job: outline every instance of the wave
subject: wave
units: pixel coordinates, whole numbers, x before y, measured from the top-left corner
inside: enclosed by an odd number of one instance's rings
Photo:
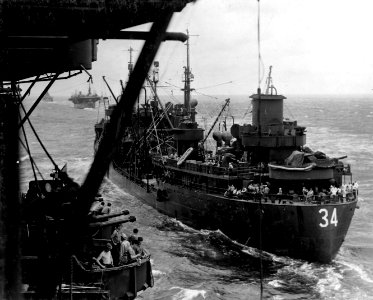
[[[21,162],[22,162],[29,159],[30,158],[29,155],[26,155],[22,157],[18,160]]]
[[[204,236],[206,240],[211,246],[218,245],[221,250],[229,255],[233,254],[232,250],[236,251],[235,254],[238,253],[250,256],[250,258],[261,258],[266,261],[279,263],[288,264],[293,261],[297,261],[290,258],[286,256],[278,256],[271,253],[244,245],[228,237],[228,236],[218,229],[216,230],[209,230],[203,229],[199,230],[192,228],[178,220],[173,218],[165,218],[162,223],[157,226],[157,229],[164,231],[180,231],[187,232],[192,234]],[[298,261],[303,263],[303,261],[299,260]],[[226,249],[226,251],[222,250]]]
[[[196,234],[201,233],[207,235],[211,231],[205,230],[198,230],[191,227],[174,218],[169,217],[164,219],[162,223],[157,225],[157,229],[164,231],[183,231]]]
[[[316,288],[317,291],[321,294],[325,294],[326,291],[337,291],[341,289],[341,282],[343,278],[343,276],[341,273],[337,272],[335,268],[333,267],[328,267],[325,269],[321,270],[323,274],[324,278],[320,278],[317,283]]]
[[[285,283],[281,280],[279,279],[275,279],[273,280],[268,282],[268,284],[276,288],[279,288],[283,286],[284,284]]]
[[[349,268],[349,270],[352,270],[356,272],[362,280],[368,283],[373,283],[373,280],[363,268],[358,265],[351,263],[343,261],[340,261],[339,264],[343,265]]]
[[[190,289],[178,287],[171,287],[170,290],[178,289],[180,290],[177,294],[173,295],[172,299],[175,300],[188,300],[197,299],[197,296],[200,300],[201,296],[204,300],[206,297],[206,293],[208,293],[204,290],[200,290]]]
[[[166,275],[166,273],[159,270],[152,269],[154,270],[152,270],[153,276],[157,277],[158,276],[162,276]]]

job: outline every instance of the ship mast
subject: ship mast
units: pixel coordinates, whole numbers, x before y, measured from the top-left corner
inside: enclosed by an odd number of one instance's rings
[[[133,71],[132,53],[134,50],[130,45],[130,48],[128,50],[130,54],[130,59],[128,65],[128,77],[130,77],[130,76]]]
[[[257,111],[258,119],[258,134],[261,138],[261,121],[260,117],[261,95],[261,90],[260,86],[261,82],[261,47],[260,24],[260,0],[257,1],[258,15],[257,23],[258,53],[258,87],[257,91],[258,97],[258,113]],[[260,268],[260,299],[264,298],[263,297],[263,273],[262,250],[262,199],[263,198],[259,197],[259,246]],[[261,185],[263,169],[262,171],[262,163],[260,163],[260,185]]]
[[[194,89],[191,89],[190,84],[194,77],[190,69],[190,57],[189,53],[190,49],[189,39],[190,35],[189,36],[189,32],[187,29],[187,36],[188,38],[186,42],[187,50],[187,64],[184,68],[184,89],[182,89],[184,92],[184,105],[186,109],[188,114],[190,113],[190,92]]]

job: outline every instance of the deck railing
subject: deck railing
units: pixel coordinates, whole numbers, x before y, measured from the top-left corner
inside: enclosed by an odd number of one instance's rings
[[[176,167],[182,170],[188,170],[196,172],[200,172],[206,174],[221,175],[232,176],[236,176],[244,178],[248,177],[254,173],[260,173],[260,170],[251,166],[247,163],[243,162],[239,162],[238,165],[232,168],[219,166],[215,164],[211,163],[205,163],[201,161],[192,160],[188,160],[181,165],[177,166],[177,159],[170,158],[165,156],[163,159],[164,164],[172,167]],[[155,160],[156,163],[161,164],[161,157]]]
[[[278,194],[265,194],[262,192],[244,191],[240,190],[239,193],[227,193],[227,188],[223,188],[215,186],[211,186],[206,183],[202,183],[196,182],[197,178],[189,177],[182,178],[166,178],[165,182],[181,188],[186,188],[192,190],[200,191],[206,193],[217,194],[228,198],[252,201],[259,201],[260,199],[265,203],[280,203],[284,204],[301,203],[317,204],[338,203],[353,201],[357,199],[357,195],[352,192],[347,193],[345,197],[341,195],[326,195],[322,196],[314,195],[309,197],[299,194],[289,194],[285,193],[280,195]],[[124,176],[146,189],[146,188],[150,191],[157,191],[158,187],[157,184],[150,184],[149,186],[142,180],[131,175],[123,169],[122,169],[117,165],[114,167]],[[211,165],[213,174],[216,174],[216,170],[220,170],[231,174],[228,168],[219,167]],[[250,172],[254,171],[250,168],[244,167],[241,170],[237,167],[237,172],[250,170]],[[184,168],[179,168],[189,170],[186,165]]]

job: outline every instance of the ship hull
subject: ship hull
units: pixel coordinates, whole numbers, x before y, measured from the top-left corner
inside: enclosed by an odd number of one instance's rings
[[[272,253],[324,263],[328,263],[335,257],[345,238],[357,204],[356,200],[340,203],[315,204],[300,202],[269,201],[258,202],[226,197],[180,186],[165,184],[165,189],[167,193],[167,197],[160,199],[157,195],[157,189],[148,190],[147,188],[130,180],[111,166],[108,176],[116,185],[166,215],[173,217],[194,228],[199,229],[220,230],[232,239],[248,246],[259,248],[260,242],[260,231],[262,240],[262,249]],[[261,226],[262,230],[260,230],[260,218],[262,219]],[[263,209],[260,214],[260,205]]]
[[[95,108],[95,102],[81,102],[79,103],[74,103],[74,108],[80,109],[89,108]]]

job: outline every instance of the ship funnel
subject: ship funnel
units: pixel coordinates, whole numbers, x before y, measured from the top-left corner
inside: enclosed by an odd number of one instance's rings
[[[271,95],[259,94],[255,94],[250,96],[252,100],[252,125],[260,129],[261,133],[268,132],[269,126],[277,125],[281,126],[283,123],[283,101],[287,97],[280,95]]]

